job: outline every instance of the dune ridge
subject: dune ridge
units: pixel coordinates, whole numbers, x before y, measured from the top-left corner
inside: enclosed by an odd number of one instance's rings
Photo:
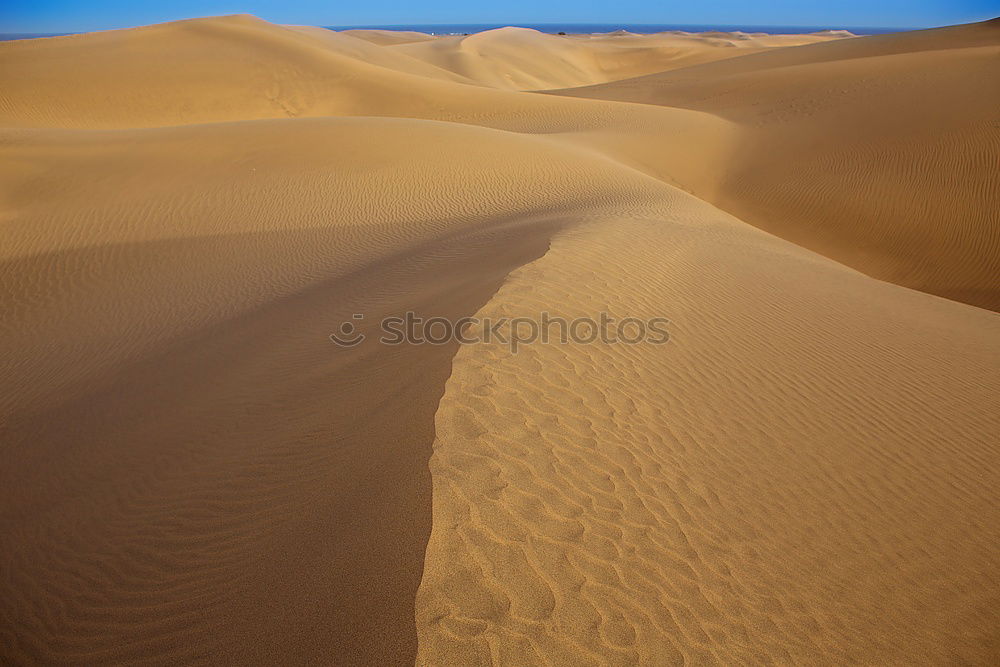
[[[995,589],[971,583],[990,581],[997,536],[986,517],[994,513],[994,473],[981,467],[997,455],[995,399],[972,388],[995,382],[997,319],[957,321],[953,302],[936,301],[914,328],[909,306],[927,297],[853,274],[820,258],[804,256],[745,227],[728,227],[714,211],[678,198],[668,219],[661,210],[560,231],[547,255],[514,272],[480,316],[534,316],[543,310],[572,319],[603,308],[620,318],[670,313],[672,340],[665,346],[530,346],[513,355],[502,345],[461,348],[435,418],[433,524],[418,601],[419,664],[658,664],[963,662],[986,665],[995,653]],[[668,245],[669,267],[636,287],[630,276],[662,257]],[[948,578],[932,574],[947,562],[956,568]],[[949,352],[955,345],[972,353],[959,361]],[[815,289],[833,278],[837,291]]]
[[[724,167],[723,183],[709,199],[718,206],[759,227],[844,262],[878,278],[993,310],[1000,310],[996,277],[1000,271],[996,231],[1000,222],[1000,171],[995,166],[1000,147],[1000,81],[992,75],[1000,50],[1000,19],[985,23],[827,43],[760,54],[646,77],[562,91],[558,94],[696,109],[726,118],[740,127],[740,144]]]
[[[140,130],[59,133],[60,153],[52,154],[49,136],[21,137],[16,160],[33,164],[30,173],[4,175],[10,189],[35,188],[35,195],[6,233],[3,310],[20,321],[4,340],[32,363],[5,360],[4,377],[20,391],[4,394],[5,454],[20,464],[4,469],[4,533],[16,537],[5,551],[5,570],[18,575],[5,583],[2,626],[18,631],[4,638],[14,660],[111,662],[148,660],[321,661],[334,652],[344,661],[394,661],[414,648],[413,603],[428,526],[430,493],[426,470],[434,408],[448,374],[453,347],[365,348],[340,354],[326,336],[356,311],[373,320],[410,309],[454,319],[476,311],[510,268],[542,254],[551,227],[616,202],[649,178],[626,170],[599,192],[591,186],[606,175],[607,160],[575,151],[563,156],[535,138],[461,125],[402,119],[310,119]],[[478,192],[503,192],[509,164],[533,164],[515,173],[534,184],[514,198],[481,198]],[[408,194],[461,178],[466,187],[418,201]],[[211,619],[192,620],[182,600],[197,600]],[[48,530],[39,533],[18,519],[41,512]],[[409,180],[394,152],[404,145],[412,157]],[[60,549],[48,554],[49,531],[58,531]],[[55,474],[45,463],[58,455],[66,464]],[[63,244],[41,253],[41,244],[58,238]],[[139,185],[157,181],[157,192]]]
[[[553,36],[512,28],[456,38],[276,25],[234,15],[101,33],[0,44],[0,346],[0,458],[0,663],[383,664],[992,663],[997,659],[1000,319],[987,309],[997,292],[996,122],[988,73],[998,45],[995,22],[883,37],[692,35]],[[665,344],[571,344],[381,345],[379,319],[408,312],[446,317],[666,317],[671,339]],[[329,340],[345,321],[369,338],[348,349]]]

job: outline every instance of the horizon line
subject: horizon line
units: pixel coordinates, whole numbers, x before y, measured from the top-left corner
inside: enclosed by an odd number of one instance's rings
[[[783,28],[801,30],[846,30],[857,29],[862,30],[909,31],[931,29],[963,24],[949,24],[926,26],[899,26],[832,24],[797,25],[793,24],[694,23],[650,23],[605,21],[601,22],[558,22],[544,21],[422,23],[365,23],[353,24],[285,23],[277,22],[251,15],[264,21],[278,25],[308,25],[335,30],[364,29],[379,29],[390,30],[419,27],[431,28],[438,27],[477,26],[514,27],[549,26],[553,27],[620,26],[620,29],[650,27],[661,27],[678,29],[689,28],[706,28],[742,30]],[[206,19],[228,16],[234,16],[239,14],[218,14],[138,24],[132,26],[113,28],[97,28],[78,30],[28,30],[0,31],[0,35],[17,35],[62,36],[130,29],[189,20]],[[976,23],[981,21],[970,21]]]

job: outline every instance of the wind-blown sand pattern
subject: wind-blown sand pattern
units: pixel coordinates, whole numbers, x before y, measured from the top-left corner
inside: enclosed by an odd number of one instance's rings
[[[906,664],[994,664],[1000,657],[1000,497],[1000,278],[1000,95],[998,22],[879,37],[691,34],[555,36],[515,28],[457,37],[283,26],[238,15],[67,37],[0,43],[0,374],[0,662],[15,664]],[[382,317],[407,311],[444,317],[669,317],[668,344],[499,344],[336,347],[328,335],[359,312],[371,337]]]

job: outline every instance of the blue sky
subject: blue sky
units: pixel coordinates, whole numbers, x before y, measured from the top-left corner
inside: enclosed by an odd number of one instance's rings
[[[821,3],[808,0],[759,0],[752,2],[733,0],[614,0],[511,0],[486,4],[468,0],[369,0],[348,2],[337,0],[178,0],[168,3],[147,3],[127,0],[0,0],[0,32],[60,32],[119,28],[191,17],[248,12],[273,22],[324,25],[465,23],[623,23],[814,26],[831,27],[928,27],[973,21],[1000,15],[1000,0],[827,0]]]

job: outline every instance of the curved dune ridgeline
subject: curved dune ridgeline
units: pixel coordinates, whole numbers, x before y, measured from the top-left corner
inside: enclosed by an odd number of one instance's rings
[[[723,185],[710,201],[750,223],[882,279],[993,310],[1000,310],[998,232],[1000,221],[1000,81],[995,72],[1000,50],[1000,19],[984,23],[791,48],[644,77],[558,92],[567,95],[696,109],[728,119],[740,126],[740,145],[723,170]]]
[[[992,72],[1000,46],[996,22],[888,36],[693,34],[558,36],[511,28],[457,37],[274,25],[249,16],[231,16],[72,36],[0,43],[0,467],[0,662],[7,664],[629,664],[746,663],[989,664],[998,657],[1000,515],[1000,321],[998,317],[998,92]],[[667,343],[581,343],[388,345],[378,343],[380,320],[409,313],[447,318],[665,318]],[[368,337],[355,347],[339,347],[329,337],[346,321]]]

